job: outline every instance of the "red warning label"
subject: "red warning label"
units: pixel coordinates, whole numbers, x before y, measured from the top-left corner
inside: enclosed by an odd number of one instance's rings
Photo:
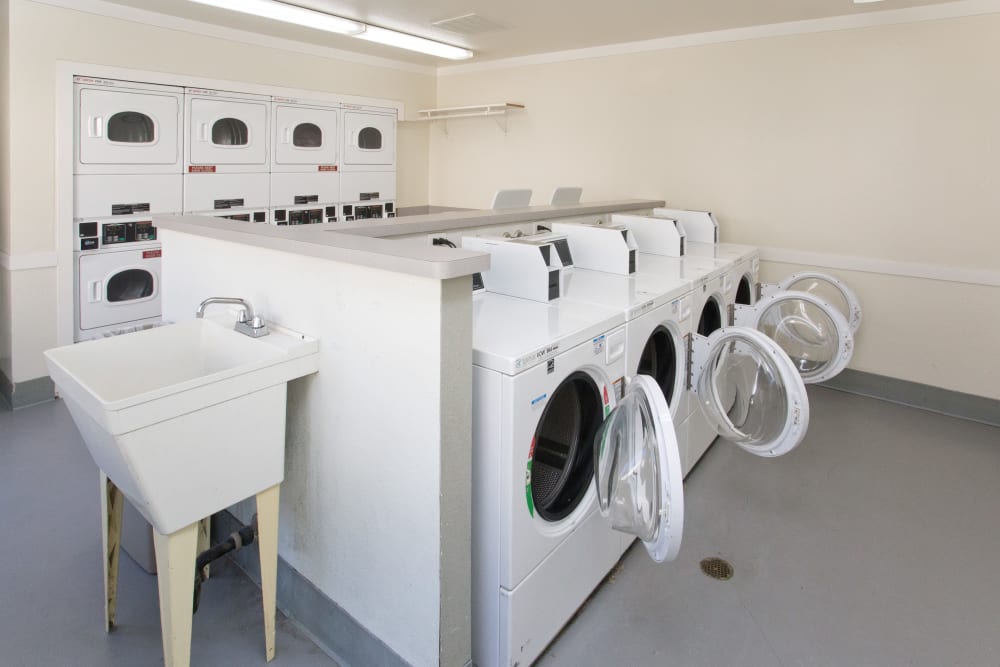
[[[158,258],[162,257],[162,249],[143,251],[143,259],[147,259]]]
[[[338,171],[338,165],[318,165],[318,171],[323,172],[334,172]]]
[[[216,173],[216,165],[192,165],[188,167],[189,173]]]

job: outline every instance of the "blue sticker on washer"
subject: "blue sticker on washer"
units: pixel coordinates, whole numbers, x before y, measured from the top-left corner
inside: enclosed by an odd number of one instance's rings
[[[538,404],[539,402],[543,401],[547,398],[547,394],[542,394],[531,401],[531,405],[534,406]]]
[[[604,350],[606,338],[605,334],[593,339],[593,354],[597,355]]]

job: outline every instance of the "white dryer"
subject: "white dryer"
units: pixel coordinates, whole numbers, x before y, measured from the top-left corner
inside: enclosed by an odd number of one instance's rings
[[[396,110],[343,103],[342,107],[343,127],[341,174],[341,211],[343,220],[348,222],[362,219],[395,217],[396,181]]]
[[[278,226],[337,222],[340,197],[339,149],[340,139],[340,105],[273,96],[271,104],[272,132],[271,153],[270,202],[272,210],[271,221]]]
[[[185,142],[184,213],[201,214],[255,222],[267,222],[269,202],[269,118],[270,98],[266,96],[186,87],[184,96],[186,125]]]

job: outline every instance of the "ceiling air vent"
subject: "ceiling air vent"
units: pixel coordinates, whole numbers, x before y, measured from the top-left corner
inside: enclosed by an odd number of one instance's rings
[[[473,13],[463,15],[434,22],[431,24],[442,29],[462,34],[477,34],[506,29],[506,27],[480,15]]]

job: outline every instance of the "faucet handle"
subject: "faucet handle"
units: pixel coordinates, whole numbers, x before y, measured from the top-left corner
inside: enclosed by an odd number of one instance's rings
[[[251,328],[256,329],[260,329],[264,327],[264,323],[263,319],[259,316],[254,316],[250,323]]]
[[[247,323],[247,313],[246,309],[241,308],[237,314],[237,323]],[[260,319],[255,317],[254,319]]]

